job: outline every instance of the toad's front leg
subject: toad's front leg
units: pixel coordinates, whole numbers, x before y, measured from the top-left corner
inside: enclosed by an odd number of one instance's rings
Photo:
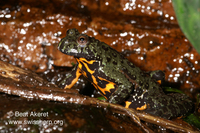
[[[63,80],[57,85],[61,88],[67,89],[71,89],[72,86],[73,88],[73,86],[78,80],[81,75],[82,75],[80,69],[79,70],[78,65],[76,65],[72,70],[70,74]]]

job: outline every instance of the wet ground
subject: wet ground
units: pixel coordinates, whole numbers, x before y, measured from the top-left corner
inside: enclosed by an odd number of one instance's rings
[[[44,79],[55,84],[65,77],[71,69],[65,67],[71,67],[75,60],[71,57],[63,54],[57,50],[57,45],[61,38],[65,37],[67,29],[76,28],[81,32],[86,33],[108,44],[117,50],[121,52],[131,61],[143,70],[147,71],[158,70],[164,71],[166,75],[166,80],[169,86],[180,89],[192,98],[195,103],[196,96],[200,91],[200,76],[199,72],[200,68],[200,57],[181,31],[178,25],[170,0],[155,1],[153,0],[120,1],[112,0],[108,2],[103,0],[96,1],[80,0],[67,1],[55,0],[51,1],[45,0],[41,0],[40,2],[19,0],[0,1],[0,60],[11,64],[37,73]],[[101,109],[97,109],[93,107],[63,104],[54,102],[29,100],[14,96],[10,96],[2,93],[0,94],[1,106],[0,110],[1,122],[1,129],[5,129],[5,131],[13,130],[27,130],[36,132],[40,130],[66,131],[73,132],[95,131],[110,132],[116,131],[121,132],[134,130],[128,127],[129,120],[125,117],[121,126],[117,126],[123,118],[114,116]],[[27,117],[23,118],[9,115],[16,111],[29,113],[34,110],[37,112],[49,112],[50,115],[43,119],[58,120],[65,120],[62,126],[54,124],[57,127],[47,126],[33,126],[34,124],[27,125],[13,124],[4,124],[9,119],[13,120],[24,119],[29,120],[33,119],[35,120],[42,117],[32,118]],[[89,84],[82,78],[74,88],[80,90]],[[0,78],[8,78],[7,80],[3,79],[1,83],[5,82],[9,83],[10,78],[4,76]],[[1,89],[7,89],[7,91],[2,91],[9,94],[9,90],[1,85]],[[24,89],[29,82],[25,77],[22,81],[27,82]],[[93,126],[96,121],[101,121],[96,125],[100,126]],[[111,124],[112,121],[117,121],[119,123]],[[113,117],[108,122],[108,117]],[[111,129],[109,125],[115,125]],[[133,127],[133,122],[129,127]],[[41,83],[47,84],[47,81]],[[157,130],[166,130],[161,128]],[[93,93],[92,89],[89,93]],[[84,90],[83,94],[87,93]]]
[[[124,132],[122,131],[130,132],[132,129],[138,132],[142,132],[136,128],[138,126],[134,126],[127,118],[118,117],[117,114],[113,114],[109,113],[109,110],[100,109],[92,107],[70,104],[66,104],[68,105],[62,103],[32,100],[23,99],[18,97],[11,96],[4,94],[0,94],[0,98],[2,102],[0,103],[1,109],[0,115],[1,119],[0,124],[1,132],[60,132],[69,132],[67,133],[76,132]],[[123,119],[127,119],[125,123],[120,122],[125,120]]]

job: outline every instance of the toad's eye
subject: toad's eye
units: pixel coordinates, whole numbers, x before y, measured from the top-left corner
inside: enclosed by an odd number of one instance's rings
[[[79,45],[84,47],[88,42],[88,38],[87,37],[82,35],[83,36],[78,37],[77,42]]]

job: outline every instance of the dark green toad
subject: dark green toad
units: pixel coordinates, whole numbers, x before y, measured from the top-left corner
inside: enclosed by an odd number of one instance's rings
[[[173,93],[169,94],[165,94],[157,81],[161,79],[165,76],[162,71],[155,71],[151,73],[144,72],[142,71],[132,63],[125,58],[117,51],[106,44],[92,37],[90,37],[84,34],[80,34],[77,29],[71,29],[67,31],[67,36],[61,40],[58,46],[58,49],[65,54],[74,56],[78,63],[74,68],[71,73],[66,79],[61,82],[60,87],[64,87],[66,89],[70,89],[77,81],[80,75],[84,75],[101,93],[110,103],[115,103],[119,104],[126,103],[123,105],[127,108],[133,108],[139,110],[143,110],[148,113],[156,115],[168,119],[172,117],[176,117],[184,115],[192,109],[192,101],[185,94]]]

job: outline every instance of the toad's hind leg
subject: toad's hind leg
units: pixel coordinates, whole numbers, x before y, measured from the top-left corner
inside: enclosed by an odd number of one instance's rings
[[[153,100],[151,100],[147,101],[147,105],[149,106],[145,111],[145,112],[158,116],[168,119],[172,118],[173,117],[177,117],[185,115],[194,108],[192,102],[187,95],[178,93],[171,93],[167,95],[165,95],[154,97],[155,101]]]
[[[117,85],[117,86],[114,91],[108,98],[108,102],[112,103],[119,104],[125,101],[126,98],[131,94],[133,87],[133,85],[125,75],[125,74],[120,71],[120,70],[116,68],[115,70],[113,67],[114,66],[110,66],[108,65],[101,68],[100,69],[102,73],[99,72],[97,76],[102,75],[102,78],[105,78],[107,80],[113,81],[113,83]],[[108,89],[112,89],[114,88],[109,88],[108,86]]]

